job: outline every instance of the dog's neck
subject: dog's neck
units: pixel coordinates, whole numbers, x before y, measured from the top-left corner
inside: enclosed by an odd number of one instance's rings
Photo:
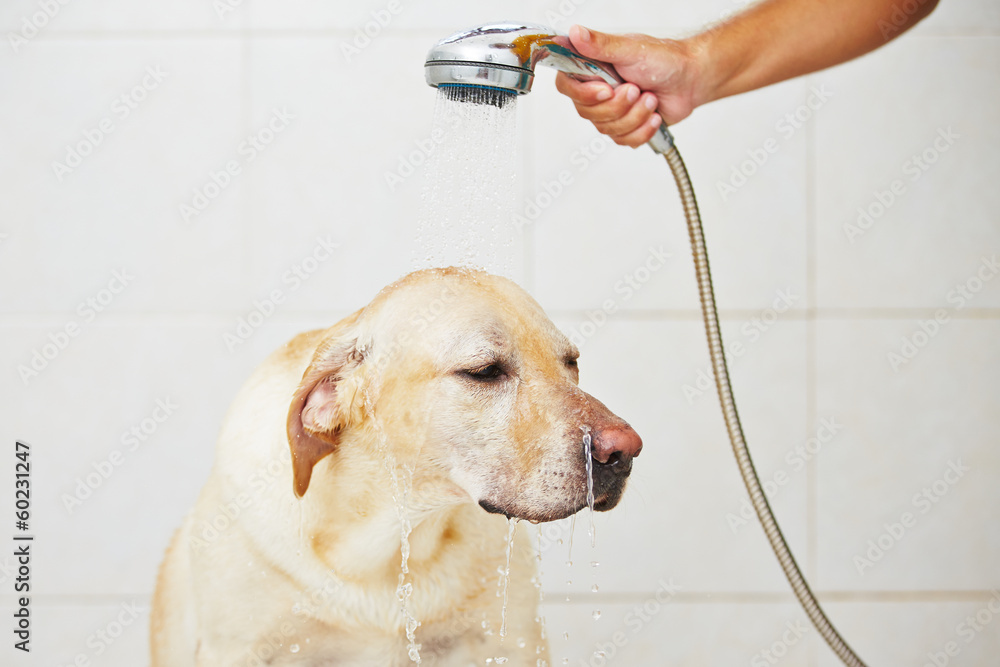
[[[496,535],[496,517],[485,515],[459,487],[426,469],[397,466],[392,475],[392,467],[372,454],[372,444],[348,440],[333,454],[316,465],[308,493],[304,497],[304,528],[313,552],[329,570],[345,581],[370,581],[383,578],[394,582],[401,571],[404,525],[410,529],[406,537],[409,545],[408,566],[414,574],[427,570],[426,563],[441,560],[434,556],[455,540],[483,539],[484,533]]]

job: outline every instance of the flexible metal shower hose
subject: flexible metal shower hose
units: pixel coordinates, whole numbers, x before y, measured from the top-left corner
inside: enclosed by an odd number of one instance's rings
[[[778,560],[797,598],[813,624],[839,658],[850,667],[865,667],[865,663],[854,653],[826,616],[801,572],[778,526],[762,488],[745,441],[730,383],[716,307],[705,241],[697,203],[687,170],[675,146],[664,153],[677,185],[686,217],[712,367],[726,426],[740,472],[757,515]]]

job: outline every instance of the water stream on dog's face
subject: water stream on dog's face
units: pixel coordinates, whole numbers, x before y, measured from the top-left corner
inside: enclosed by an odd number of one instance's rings
[[[408,643],[408,656],[412,663],[421,664],[420,644],[416,643],[415,632],[421,623],[411,614],[410,601],[413,591],[412,583],[408,582],[406,576],[409,572],[408,563],[410,552],[409,537],[412,531],[408,501],[412,490],[413,470],[407,465],[400,466],[389,448],[387,436],[377,416],[372,398],[374,392],[371,388],[364,392],[364,405],[369,414],[377,436],[376,440],[391,482],[391,493],[400,525],[400,546],[401,560],[396,592],[405,626],[405,633]]]
[[[416,269],[451,265],[476,267],[519,281],[523,274],[520,228],[515,224],[517,162],[516,98],[512,98],[500,108],[493,105],[452,100],[442,87],[438,93],[431,133],[427,143],[422,210],[419,216],[414,263]]]

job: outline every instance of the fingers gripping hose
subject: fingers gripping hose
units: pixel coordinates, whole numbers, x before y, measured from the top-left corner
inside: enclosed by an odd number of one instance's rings
[[[763,492],[746,444],[731,388],[718,319],[705,241],[697,203],[687,170],[676,147],[672,146],[663,153],[671,169],[678,188],[688,227],[711,362],[725,423],[740,472],[755,510],[768,539],[795,594],[811,621],[842,662],[850,667],[865,667],[865,663],[853,652],[828,619],[808,585],[787,545]]]

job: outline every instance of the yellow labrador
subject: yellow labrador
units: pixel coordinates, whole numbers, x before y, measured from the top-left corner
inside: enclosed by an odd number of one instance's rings
[[[329,329],[301,334],[270,356],[242,388],[222,428],[213,469],[195,507],[173,539],[159,575],[152,617],[152,667],[254,667],[258,665],[323,665],[383,667],[409,664],[418,654],[423,664],[462,667],[495,663],[534,667],[550,659],[536,619],[535,561],[526,530],[516,531],[511,548],[506,617],[502,620],[497,571],[506,564],[508,517],[538,522],[562,519],[587,506],[586,450],[592,453],[594,506],[602,511],[616,506],[642,441],[629,425],[578,387],[577,349],[553,325],[536,302],[510,280],[466,269],[431,269],[410,274],[382,291],[369,305]]]

